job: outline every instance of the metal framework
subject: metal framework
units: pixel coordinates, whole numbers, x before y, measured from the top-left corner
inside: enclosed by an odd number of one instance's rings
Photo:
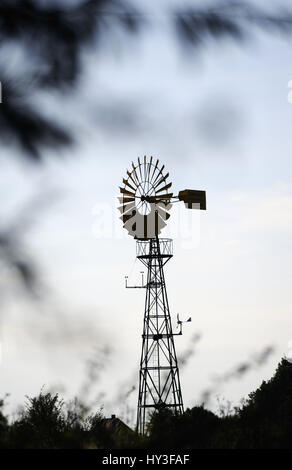
[[[142,340],[142,349],[140,365],[137,422],[137,431],[142,434],[146,434],[149,412],[169,407],[179,414],[183,413],[183,403],[180,382],[178,365],[174,342],[174,336],[182,333],[173,333],[164,275],[164,265],[172,258],[172,240],[157,237],[144,240],[137,240],[137,257],[147,268],[147,284],[140,286],[146,289],[145,307]]]
[[[169,175],[164,166],[159,163],[159,159],[145,158],[132,163],[120,187],[119,210],[124,227],[137,241],[137,258],[147,267],[147,281],[144,286],[144,273],[142,272],[142,286],[128,286],[128,276],[125,277],[125,288],[146,288],[146,293],[139,381],[138,407],[137,418],[137,431],[142,434],[147,433],[147,424],[150,411],[169,408],[178,414],[183,413],[183,405],[177,360],[173,336],[182,334],[182,323],[191,322],[191,318],[182,322],[177,314],[178,333],[173,333],[164,276],[164,265],[172,258],[172,240],[158,237],[170,217],[170,210],[173,203],[183,201],[187,209],[193,209],[206,210],[206,196],[205,191],[186,189],[182,190],[176,195],[171,191],[172,183],[168,181]]]

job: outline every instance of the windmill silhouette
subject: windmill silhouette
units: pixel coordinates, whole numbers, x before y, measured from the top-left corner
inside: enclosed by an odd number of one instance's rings
[[[146,284],[142,273],[142,284],[138,286],[129,286],[127,276],[125,281],[126,288],[142,288],[146,289],[142,339],[142,349],[140,363],[137,420],[136,430],[141,434],[147,433],[147,424],[150,411],[168,408],[173,409],[175,413],[180,414],[184,412],[177,357],[174,342],[174,336],[182,334],[182,321],[177,316],[178,333],[173,332],[164,274],[164,266],[173,257],[173,245],[171,239],[158,237],[169,218],[172,202],[183,201],[187,209],[195,209],[206,210],[206,198],[205,191],[191,190],[187,189],[179,192],[177,196],[168,191],[173,184],[168,181],[169,173],[165,173],[165,167],[159,165],[159,159],[154,163],[152,155],[148,161],[145,155],[142,162],[139,157],[137,164],[132,163],[131,170],[127,172],[127,178],[123,178],[123,187],[120,187],[119,209],[124,227],[136,240],[136,256],[144,265],[147,269],[147,277]],[[191,321],[190,317],[187,322]]]

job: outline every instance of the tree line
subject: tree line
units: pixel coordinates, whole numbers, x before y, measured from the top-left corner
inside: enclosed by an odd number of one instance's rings
[[[57,394],[41,392],[38,396],[28,398],[24,409],[12,423],[3,412],[4,400],[0,401],[0,448],[69,449],[136,449],[142,448],[187,449],[292,449],[292,364],[282,358],[273,377],[268,381],[263,381],[260,387],[249,395],[239,407],[224,410],[218,415],[201,405],[186,410],[183,415],[176,416],[168,408],[153,413],[149,422],[147,436],[140,436],[116,418],[106,419],[101,410],[89,415],[86,408],[78,399],[66,404]]]

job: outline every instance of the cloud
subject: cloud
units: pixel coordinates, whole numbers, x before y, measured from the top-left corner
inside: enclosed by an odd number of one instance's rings
[[[272,195],[260,196],[253,199],[249,197],[247,201],[249,206],[247,212],[240,217],[240,227],[247,230],[275,230],[279,231],[292,229],[292,195],[284,195],[270,194]]]

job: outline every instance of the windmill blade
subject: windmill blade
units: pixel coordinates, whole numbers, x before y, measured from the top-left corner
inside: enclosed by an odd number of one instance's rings
[[[156,212],[155,215],[155,235],[158,235],[160,233],[161,229],[165,227],[166,225],[166,224],[162,218],[158,215],[158,212]]]
[[[150,163],[146,161],[146,156],[144,156],[145,173],[145,181],[149,184],[150,180],[149,182],[150,170]]]
[[[135,230],[134,225],[135,227],[136,222],[133,221],[131,216],[131,219],[129,219],[125,222],[123,227],[129,231],[129,233],[134,234]],[[136,219],[137,218],[133,219],[136,220]]]
[[[158,193],[165,190],[169,189],[172,185],[172,183],[170,183],[165,186],[156,191]]]
[[[172,204],[166,201],[162,200],[159,200],[155,202],[155,205],[166,211],[170,211],[171,207],[172,209]]]
[[[148,163],[146,163],[146,175],[145,179],[147,182],[149,187],[149,182],[150,184],[149,180],[150,168],[150,164]]]
[[[136,212],[134,209],[131,213],[127,214],[123,214],[120,218],[123,222],[124,223],[129,222],[127,221],[131,220],[134,216],[135,218]]]
[[[136,172],[136,166],[135,168],[133,161],[132,163],[133,173],[136,179],[137,183],[138,186],[139,184],[139,180],[138,176]]]
[[[130,203],[128,204],[124,204],[118,207],[118,211],[119,210],[121,214],[125,213],[132,209],[136,208],[136,207],[135,203]]]
[[[155,180],[151,183],[154,185],[155,185],[155,184],[160,176],[161,175],[163,175],[164,164],[163,166],[159,172],[156,176]]]
[[[154,188],[157,188],[162,182],[166,181],[167,177],[168,179],[169,173],[168,173],[163,177],[155,184],[155,183],[152,183],[156,185],[154,185]]]
[[[170,216],[170,214],[159,207],[156,207],[155,211],[156,211],[163,220],[168,220]]]
[[[130,235],[136,238],[136,222],[130,221],[132,222],[127,222],[122,226],[128,231],[129,235]]]
[[[159,160],[160,159],[157,159],[156,164],[153,171],[151,178],[151,182],[152,180],[157,168],[158,168]]]
[[[130,202],[134,202],[135,200],[135,198],[131,197],[118,197],[118,199],[121,204]]]
[[[135,234],[134,234],[136,238],[141,239],[147,238],[147,231],[149,219],[149,215],[144,215],[138,212],[137,213],[135,219],[135,226],[136,227],[132,228],[133,233],[135,230]]]
[[[144,177],[146,181],[146,155],[144,155]]]
[[[135,198],[135,193],[129,191],[124,188],[121,188],[120,186],[120,192],[129,196],[131,196]]]
[[[156,201],[151,203],[150,202],[151,210],[152,211],[156,211],[157,209],[159,213],[164,214],[170,211],[172,204],[162,201]]]
[[[140,175],[141,181],[143,180],[141,168],[142,164],[141,166],[140,158],[138,156],[138,163]]]
[[[127,170],[127,174],[128,176],[132,181],[137,188],[137,183],[133,178],[131,173]]]
[[[153,157],[151,155],[149,164],[148,169],[148,177],[150,183],[150,172],[151,170]]]
[[[163,171],[165,167],[164,165],[163,165],[160,170],[155,179],[153,182],[154,185],[155,183],[156,182],[160,175],[162,175]]]
[[[164,200],[171,199],[173,197],[173,193],[167,193],[167,194],[152,196],[154,197],[150,197],[150,202],[154,202]]]
[[[146,185],[145,181],[146,177],[145,176],[145,158],[144,156],[144,160],[143,164],[142,162],[140,163],[141,167],[140,174],[141,172],[141,185],[142,191],[144,194],[145,190],[145,183]]]
[[[136,187],[135,189],[124,177],[123,179],[123,183],[135,192],[136,191]]]
[[[149,188],[148,189],[149,183],[147,174],[148,172],[148,164],[146,159],[146,155],[144,155],[143,174],[144,172],[143,182],[144,180],[143,188],[144,192],[147,192]]]
[[[148,215],[142,215],[141,213],[137,212],[135,218],[131,220],[130,220],[124,224],[124,228],[126,228],[130,234],[134,236],[139,239],[143,239],[155,236],[154,229],[152,226],[153,224],[150,223],[149,213]],[[134,224],[133,220],[135,220]]]
[[[162,217],[159,216],[158,211],[153,211],[146,215],[143,215],[139,213],[136,214],[135,218],[130,221],[126,222],[125,226],[128,230],[132,230],[134,233],[134,229],[131,225],[134,219],[136,223],[135,232],[135,237],[139,239],[153,238],[159,234],[161,230],[166,224]]]

